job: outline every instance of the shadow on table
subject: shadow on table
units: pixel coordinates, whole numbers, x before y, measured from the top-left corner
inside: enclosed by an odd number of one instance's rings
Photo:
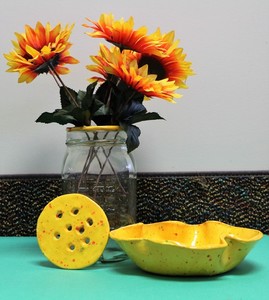
[[[251,261],[244,261],[238,266],[232,270],[228,272],[221,274],[213,276],[168,276],[155,274],[144,271],[135,265],[130,259],[121,262],[109,263],[102,263],[99,261],[93,265],[83,269],[72,271],[79,271],[104,270],[106,269],[112,272],[128,276],[140,276],[146,278],[153,278],[159,280],[182,281],[194,282],[195,281],[208,281],[225,280],[226,277],[243,276],[252,273],[258,272],[263,267]],[[36,264],[44,268],[56,269],[60,270],[71,271],[69,270],[62,269],[54,265],[50,262],[46,260],[42,261],[35,261],[35,265]]]
[[[222,280],[226,277],[236,276],[240,275],[243,276],[252,273],[257,272],[263,267],[255,263],[248,261],[244,261],[238,266],[232,270],[228,272],[221,274],[213,276],[168,276],[155,274],[144,271],[136,266],[135,264],[128,260],[128,264],[116,264],[110,265],[114,272],[120,273],[129,276],[141,276],[153,278],[161,280],[182,281],[205,281]]]

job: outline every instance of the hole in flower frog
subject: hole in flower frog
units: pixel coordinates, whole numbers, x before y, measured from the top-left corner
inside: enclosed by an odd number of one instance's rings
[[[91,226],[93,225],[93,221],[92,218],[88,218],[87,221],[88,225]]]
[[[90,243],[90,238],[88,237],[87,236],[84,240],[85,243],[88,244]]]
[[[85,230],[84,226],[82,226],[76,229],[78,230],[80,234],[83,234]]]
[[[69,243],[69,249],[72,251],[76,250],[75,249],[75,245],[71,243],[70,245]]]
[[[66,227],[68,231],[71,231],[72,229],[72,225],[71,224],[67,224]]]
[[[61,236],[59,232],[55,232],[54,235],[54,236],[57,240],[60,239]]]
[[[57,210],[56,217],[57,218],[62,218],[63,217],[63,213],[60,209],[58,212]]]
[[[77,208],[73,208],[72,210],[72,214],[75,215],[77,215],[79,213],[79,209]]]

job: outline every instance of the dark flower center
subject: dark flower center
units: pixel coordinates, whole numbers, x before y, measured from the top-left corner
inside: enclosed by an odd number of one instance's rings
[[[35,73],[39,74],[43,73],[47,73],[51,70],[49,69],[56,67],[58,65],[60,56],[58,55],[60,54],[54,54],[56,55],[52,57],[49,61],[45,62],[37,67],[37,68],[34,69]]]
[[[157,59],[153,56],[145,55],[143,55],[139,61],[138,66],[141,67],[144,65],[148,64],[148,74],[156,74],[157,76],[157,80],[161,80],[167,77],[166,74],[165,68],[164,68],[162,63]]]

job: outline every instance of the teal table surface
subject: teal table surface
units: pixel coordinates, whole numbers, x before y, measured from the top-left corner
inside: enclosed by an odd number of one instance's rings
[[[0,253],[1,257],[0,270],[0,300],[17,299],[27,300],[36,299],[59,299],[70,299],[74,300],[93,299],[100,300],[113,299],[164,299],[203,299],[234,300],[269,299],[269,236],[265,236],[255,246],[246,258],[238,267],[227,273],[211,277],[172,277],[149,274],[139,269],[129,260],[121,262],[105,264],[99,262],[87,268],[80,270],[67,270],[58,268],[51,264],[43,255],[40,250],[35,237],[0,237]]]

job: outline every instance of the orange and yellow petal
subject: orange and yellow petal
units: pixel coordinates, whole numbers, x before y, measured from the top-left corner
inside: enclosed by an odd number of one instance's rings
[[[134,21],[132,16],[126,21],[122,18],[118,20],[115,20],[113,14],[102,14],[100,17],[98,23],[88,18],[85,19],[93,25],[83,24],[84,27],[93,29],[93,32],[86,32],[86,34],[92,37],[99,38],[103,38],[109,42],[117,46],[122,49],[128,49],[133,50],[139,52],[151,54],[162,55],[161,50],[160,52],[161,45],[157,39],[152,39],[151,36],[147,35],[147,27],[143,26],[136,30],[134,28]]]
[[[20,83],[24,82],[29,83],[33,81],[33,80],[39,75],[35,73],[30,71],[31,70],[26,70],[21,73],[20,74],[19,79],[18,77],[18,82]]]

